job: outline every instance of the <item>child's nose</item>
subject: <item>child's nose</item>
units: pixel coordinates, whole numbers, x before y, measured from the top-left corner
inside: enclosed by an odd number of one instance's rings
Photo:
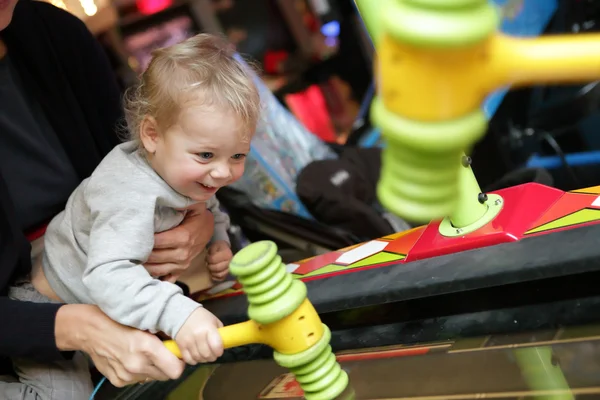
[[[223,180],[227,179],[231,177],[231,172],[228,166],[222,165],[217,165],[211,172],[211,177],[214,179],[218,179]]]

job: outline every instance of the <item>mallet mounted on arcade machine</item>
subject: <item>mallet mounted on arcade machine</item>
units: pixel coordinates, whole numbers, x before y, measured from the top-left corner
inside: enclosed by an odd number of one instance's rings
[[[474,232],[490,223],[501,213],[514,211],[515,204],[506,204],[500,195],[483,195],[470,167],[470,160],[465,154],[486,132],[487,122],[481,107],[487,95],[502,87],[516,87],[536,84],[585,82],[600,78],[600,34],[556,35],[533,38],[510,37],[499,32],[500,12],[487,0],[354,0],[375,45],[377,55],[376,68],[377,95],[372,106],[372,119],[381,129],[387,147],[383,150],[381,178],[378,187],[378,196],[383,205],[401,217],[423,223],[442,218],[439,228],[440,237],[459,237]]]
[[[554,36],[531,39],[507,37],[497,32],[499,17],[497,10],[485,0],[355,0],[377,50],[376,70],[378,95],[373,104],[373,120],[382,130],[386,143],[378,192],[382,204],[400,216],[409,220],[427,222],[438,219],[438,240],[456,239],[483,229],[504,213],[513,213],[520,203],[537,199],[521,199],[516,203],[504,200],[500,194],[483,195],[470,167],[470,159],[464,154],[485,134],[487,122],[480,106],[488,94],[502,86],[522,86],[537,83],[588,81],[600,77],[600,35]],[[348,387],[348,377],[338,364],[329,344],[330,333],[307,298],[305,285],[287,272],[273,242],[258,242],[237,253],[231,264],[231,271],[242,283],[249,300],[249,321],[220,329],[226,349],[252,343],[263,343],[275,348],[275,361],[292,371],[303,389],[307,400],[333,400]],[[176,355],[180,352],[173,341],[165,343]]]
[[[468,235],[483,235],[492,231],[502,231],[507,236],[512,234],[499,221],[502,214],[518,214],[519,208],[537,201],[532,191],[520,191],[520,196],[504,197],[500,194],[483,194],[470,167],[470,158],[464,154],[486,133],[487,123],[482,107],[485,98],[496,89],[508,86],[515,87],[537,84],[586,82],[600,78],[600,34],[557,35],[534,38],[517,38],[504,35],[498,31],[500,16],[495,6],[484,0],[354,0],[377,49],[376,69],[377,95],[372,106],[372,120],[381,130],[386,143],[383,151],[381,176],[378,186],[378,197],[383,205],[402,218],[425,223],[437,228],[432,244],[461,251],[460,239]],[[522,369],[524,377],[533,390],[559,390],[562,394],[545,396],[554,399],[573,399],[560,367],[553,365],[548,348],[524,348],[516,351],[516,357]]]

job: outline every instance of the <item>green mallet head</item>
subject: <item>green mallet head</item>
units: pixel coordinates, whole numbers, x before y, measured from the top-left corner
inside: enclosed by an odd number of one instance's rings
[[[248,317],[258,325],[262,342],[271,346],[274,350],[274,359],[280,365],[293,373],[304,392],[306,400],[333,400],[345,390],[349,382],[347,373],[342,370],[333,353],[330,344],[331,334],[329,330],[321,321],[316,311],[306,296],[307,292],[305,284],[301,281],[293,278],[277,254],[277,246],[272,241],[262,241],[251,244],[236,254],[230,265],[231,271],[243,286],[249,302]]]

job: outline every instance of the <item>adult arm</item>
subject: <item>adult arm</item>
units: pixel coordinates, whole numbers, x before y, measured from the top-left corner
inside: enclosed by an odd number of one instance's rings
[[[7,297],[0,297],[0,313],[3,327],[0,331],[0,354],[9,357],[20,357],[35,358],[47,360],[56,360],[64,358],[65,354],[61,354],[56,345],[55,334],[55,324],[56,316],[61,304],[42,304],[12,300]]]
[[[95,306],[81,305],[43,304],[11,300],[6,297],[0,297],[0,315],[4,316],[3,325],[10,328],[0,329],[0,355],[11,357],[24,357],[46,361],[70,358],[72,351],[83,351],[91,356],[97,368],[115,385],[120,387],[150,378],[157,380],[177,379],[183,371],[183,363],[170,354],[158,338],[150,334],[120,325],[111,320]]]
[[[72,86],[73,91],[89,123],[99,124],[102,126],[92,126],[94,137],[99,147],[106,152],[120,142],[118,134],[124,123],[124,116],[122,104],[122,93],[108,58],[100,43],[89,30],[83,21],[71,14],[46,3],[37,6],[45,11],[46,17],[50,19],[54,28],[49,30],[49,35],[55,35],[54,42],[61,41],[64,45],[57,46],[58,58],[62,64]],[[69,39],[65,43],[66,35]]]
[[[23,276],[31,271],[30,255],[31,247],[22,233],[14,212],[8,212],[12,207],[4,180],[0,175],[0,322],[2,326],[0,330],[0,357],[22,357],[52,360],[61,359],[62,356],[56,346],[54,329],[56,314],[60,306],[56,304],[41,304],[12,300],[7,297],[9,287],[13,282],[15,277]]]
[[[184,368],[184,363],[171,354],[157,337],[148,333],[118,324],[106,316],[97,306],[74,304],[61,306],[57,313],[55,329],[57,347],[62,350],[78,350],[83,351],[91,357],[95,366],[113,385],[120,387],[144,381],[148,378],[158,380],[178,379]]]
[[[50,361],[70,358],[73,351],[83,351],[90,355],[97,369],[108,378],[113,385],[120,387],[143,381],[147,378],[158,380],[177,379],[183,371],[184,364],[170,353],[158,338],[154,335],[121,325],[111,320],[94,305],[81,305],[44,304],[12,300],[7,297],[0,297],[0,314],[5,328],[0,329],[0,355],[10,357],[22,357],[44,361]]]

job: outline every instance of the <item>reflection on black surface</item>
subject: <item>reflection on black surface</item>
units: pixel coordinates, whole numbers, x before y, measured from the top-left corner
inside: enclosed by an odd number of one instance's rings
[[[600,399],[600,326],[584,326],[527,334],[491,336],[411,346],[393,346],[338,353],[338,359],[349,374],[351,386],[341,399],[379,400],[417,399],[421,400],[512,399],[570,400],[577,399]],[[266,399],[302,399],[298,386],[288,372],[270,360],[253,361],[201,367],[167,396],[166,400],[243,400]],[[140,398],[152,400],[152,393],[146,392]]]

